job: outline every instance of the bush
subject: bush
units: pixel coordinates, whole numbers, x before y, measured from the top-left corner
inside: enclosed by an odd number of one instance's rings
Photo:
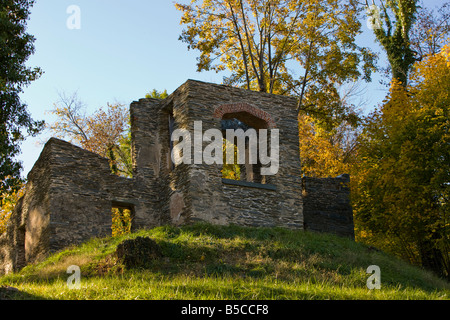
[[[158,259],[162,257],[161,248],[155,241],[150,238],[146,237],[136,237],[138,238],[125,240],[118,245],[116,251],[116,255],[119,260],[124,264],[126,268],[145,268],[149,266],[153,260]]]

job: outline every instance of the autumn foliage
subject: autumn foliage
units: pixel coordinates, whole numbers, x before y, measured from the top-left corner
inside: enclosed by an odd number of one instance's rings
[[[353,199],[358,240],[373,244],[385,250],[396,254],[414,263],[428,268],[448,277],[450,271],[449,244],[450,224],[449,204],[450,188],[450,94],[450,46],[445,46],[441,53],[429,56],[413,67],[407,88],[394,79],[391,86],[390,93],[384,104],[369,117],[359,141],[358,160],[353,169]]]
[[[2,200],[0,208],[0,235],[2,235],[5,231],[6,233],[7,224],[17,202],[22,196],[24,192],[24,185],[21,185],[23,186],[16,191],[12,190],[9,192],[5,192],[2,197]]]
[[[55,103],[54,108],[51,113],[56,116],[56,121],[48,125],[48,127],[54,136],[64,139],[87,150],[91,151],[109,159],[112,173],[128,177],[132,176],[131,149],[131,138],[129,130],[129,113],[127,108],[120,104],[107,104],[106,108],[100,108],[91,115],[86,115],[84,106],[75,93],[71,97],[61,93],[59,101]]]
[[[299,132],[299,138],[300,154],[302,169],[302,173],[308,176],[315,177],[335,177],[343,173],[349,173],[351,168],[352,152],[352,148],[339,134],[337,129],[333,132],[326,131],[322,127],[318,126],[314,118],[306,115],[300,115],[298,120]],[[346,135],[352,134],[351,128],[344,128],[347,130]]]
[[[181,24],[185,26],[180,38],[191,49],[198,50],[200,54],[197,62],[198,71],[209,70],[222,71],[226,70],[231,73],[224,78],[224,84],[243,87],[252,90],[298,97],[298,110],[327,122],[332,118],[347,118],[349,110],[341,104],[338,89],[342,84],[360,79],[369,81],[375,68],[374,63],[375,55],[370,49],[356,45],[356,38],[362,31],[358,16],[362,9],[356,0],[345,1],[339,0],[320,1],[316,0],[299,1],[275,0],[223,0],[217,1],[191,0],[189,4],[176,3],[176,7],[182,12]]]
[[[358,16],[363,9],[357,0],[304,0],[190,0],[188,4],[174,4],[182,14],[180,23],[185,27],[179,39],[199,52],[197,71],[228,71],[224,84],[265,92],[298,97],[299,150],[303,174],[315,177],[333,177],[343,173],[350,173],[356,240],[379,248],[434,271],[444,277],[450,277],[450,209],[450,45],[442,46],[449,32],[447,4],[442,7],[442,19],[435,19],[424,11],[420,15],[416,0],[395,0],[363,1],[367,4],[379,3],[382,10],[380,27],[373,32],[386,54],[392,76],[389,93],[382,105],[366,117],[360,117],[351,104],[345,102],[339,90],[343,85],[361,80],[370,81],[375,68],[376,55],[367,48],[358,46],[355,39],[361,34],[361,23]],[[119,104],[109,104],[89,115],[76,95],[68,96],[62,94],[51,112],[57,119],[47,127],[56,136],[109,159],[112,173],[132,177],[131,140],[128,109]],[[2,205],[0,209],[0,236],[6,229],[6,223],[23,191],[18,189],[20,165],[9,159],[18,153],[18,142],[24,139],[19,129],[27,128],[30,134],[38,133],[42,124],[31,120],[23,107],[15,102],[20,88],[7,94],[4,100],[13,106],[4,121],[2,137],[12,135],[12,145],[3,144],[2,154],[5,158],[0,184]],[[132,213],[129,209],[113,208],[112,233],[117,236],[130,232]],[[222,178],[240,179],[241,173],[235,147],[235,162],[222,167]],[[28,70],[20,61],[21,79],[8,80],[12,83],[27,84],[39,76],[40,70]],[[146,97],[162,99],[167,97],[167,92],[153,90]],[[33,51],[31,47],[21,54],[23,62]],[[3,96],[7,83],[0,78],[0,92]],[[22,26],[17,31],[18,36],[24,33]],[[34,1],[23,1],[29,5]],[[28,10],[21,15],[28,16]]]

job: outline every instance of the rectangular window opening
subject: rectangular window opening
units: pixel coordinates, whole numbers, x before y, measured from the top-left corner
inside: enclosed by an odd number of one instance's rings
[[[239,149],[235,140],[233,143],[224,138],[223,141],[223,164],[221,172],[222,172],[222,178],[228,180],[233,180],[261,184],[270,184],[270,180],[268,176],[261,175],[261,171],[262,165],[258,158],[256,163],[252,165],[249,161],[249,150],[247,144],[244,151],[245,153],[245,164],[238,164],[239,153]],[[228,147],[234,148],[234,164],[226,164],[226,151]]]
[[[112,224],[111,229],[113,237],[118,237],[127,234],[131,233],[132,229],[132,225],[134,214],[134,205],[125,203],[112,202],[112,208],[111,212],[112,216]]]

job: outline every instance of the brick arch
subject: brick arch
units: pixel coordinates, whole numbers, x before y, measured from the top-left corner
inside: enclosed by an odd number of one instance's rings
[[[222,119],[225,114],[230,113],[234,113],[247,112],[255,117],[265,121],[267,124],[268,128],[273,129],[271,128],[276,128],[276,124],[270,115],[270,114],[264,111],[249,104],[245,103],[236,103],[232,104],[228,104],[222,105],[214,109],[214,118]]]

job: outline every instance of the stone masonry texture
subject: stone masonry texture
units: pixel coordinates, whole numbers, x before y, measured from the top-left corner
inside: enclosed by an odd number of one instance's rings
[[[40,261],[50,254],[71,245],[76,245],[95,237],[103,237],[111,234],[111,211],[113,207],[129,208],[132,213],[132,229],[149,228],[166,224],[181,225],[202,221],[219,225],[236,224],[246,226],[282,227],[320,232],[329,232],[354,239],[352,212],[350,203],[349,176],[345,174],[336,178],[320,179],[302,176],[300,162],[296,99],[191,80],[190,79],[164,100],[144,99],[131,103],[130,110],[132,145],[133,178],[125,178],[111,174],[108,160],[64,141],[53,138],[48,141],[28,177],[25,194],[19,201],[8,224],[6,233],[0,236],[0,274],[19,270],[28,264]],[[203,133],[209,129],[221,129],[221,122],[225,119],[237,119],[256,129],[278,129],[280,138],[279,157],[279,170],[276,175],[264,177],[264,181],[242,181],[222,179],[222,165],[194,164],[173,165],[171,159],[171,132],[176,129],[185,129],[194,133],[194,121],[201,121]],[[209,143],[203,142],[203,150]],[[246,164],[244,168],[253,168]]]

